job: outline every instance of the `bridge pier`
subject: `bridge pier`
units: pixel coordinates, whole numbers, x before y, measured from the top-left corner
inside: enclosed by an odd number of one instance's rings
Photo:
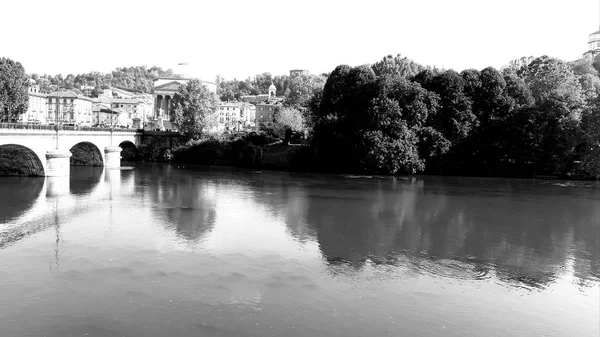
[[[109,169],[113,169],[120,168],[121,152],[121,147],[117,146],[109,146],[104,149],[105,155],[105,162],[104,164],[105,168]]]
[[[69,193],[70,183],[70,178],[67,176],[55,176],[46,178],[46,197],[56,197],[70,194]]]
[[[51,177],[62,177],[70,175],[70,158],[72,154],[70,151],[57,150],[51,150],[46,153],[46,176]]]

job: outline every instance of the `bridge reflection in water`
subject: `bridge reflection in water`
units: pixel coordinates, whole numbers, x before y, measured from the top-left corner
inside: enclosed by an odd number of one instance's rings
[[[61,221],[67,221],[73,213],[83,216],[91,211],[96,203],[112,193],[120,193],[133,194],[133,170],[127,171],[125,180],[120,179],[123,171],[119,169],[105,169],[101,167],[71,167],[71,176],[51,177],[1,177],[0,194],[2,198],[0,205],[0,248],[13,244],[29,235],[33,235],[52,226],[60,226]]]

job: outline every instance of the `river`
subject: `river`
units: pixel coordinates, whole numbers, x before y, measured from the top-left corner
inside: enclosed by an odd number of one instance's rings
[[[9,337],[32,336],[62,337],[71,336],[446,336],[600,336],[600,187],[597,183],[438,177],[405,177],[393,178],[286,174],[279,172],[254,172],[223,168],[187,168],[165,165],[138,164],[120,171],[73,166],[70,179],[0,177],[0,335]]]

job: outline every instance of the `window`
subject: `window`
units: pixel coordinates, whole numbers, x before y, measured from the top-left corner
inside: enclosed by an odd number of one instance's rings
[[[273,108],[271,107],[270,106],[269,111],[273,111]]]

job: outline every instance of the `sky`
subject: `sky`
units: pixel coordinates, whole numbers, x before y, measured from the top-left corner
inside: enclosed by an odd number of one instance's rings
[[[387,55],[401,54],[421,64],[460,71],[469,68],[482,69],[489,66],[500,68],[515,58],[547,55],[569,61],[579,58],[587,49],[588,35],[600,28],[600,0],[380,0],[358,1],[310,0],[296,1],[244,0],[186,1],[180,0],[146,1],[118,0],[83,1],[77,0],[3,1],[0,7],[0,57],[7,57],[23,64],[27,73],[50,74],[75,74],[92,71],[109,72],[117,67],[145,65],[184,69],[186,74],[211,82],[217,74],[229,79],[240,79],[266,72],[276,75],[289,74],[290,69],[306,69],[315,74],[332,71],[337,65],[346,64],[352,66],[375,63]],[[190,64],[183,68],[176,65],[184,62]]]

